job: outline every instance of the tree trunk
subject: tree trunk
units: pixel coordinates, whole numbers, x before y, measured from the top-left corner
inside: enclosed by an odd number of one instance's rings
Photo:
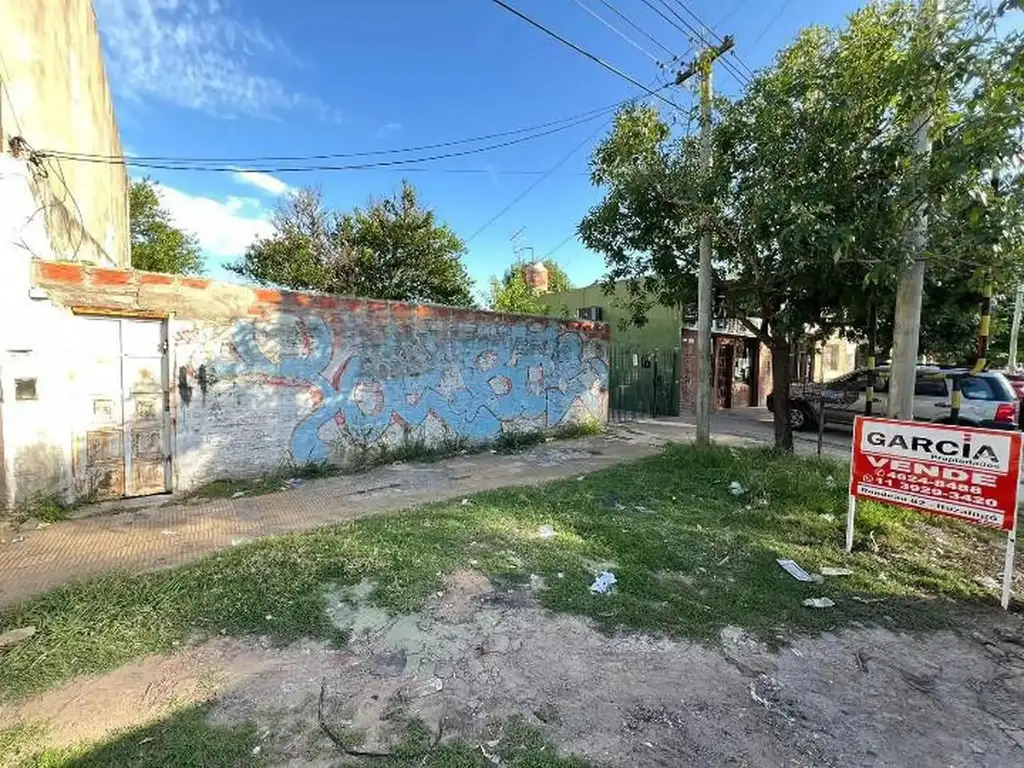
[[[790,397],[790,345],[787,337],[774,339],[771,348],[773,385],[772,389],[773,401],[773,415],[775,439],[775,448],[791,452],[793,448],[793,440],[792,427],[789,419]]]

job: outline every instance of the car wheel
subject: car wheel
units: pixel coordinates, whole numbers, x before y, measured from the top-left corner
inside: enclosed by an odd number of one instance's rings
[[[791,406],[789,410],[789,422],[794,431],[800,431],[808,428],[809,419],[805,411],[798,406]]]

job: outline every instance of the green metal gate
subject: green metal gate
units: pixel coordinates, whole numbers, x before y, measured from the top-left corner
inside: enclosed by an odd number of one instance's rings
[[[643,350],[637,347],[612,343],[609,354],[609,417],[611,421],[625,421],[642,417],[679,416],[678,372],[679,348]]]

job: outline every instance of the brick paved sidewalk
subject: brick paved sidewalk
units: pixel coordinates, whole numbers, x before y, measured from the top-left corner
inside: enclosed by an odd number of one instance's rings
[[[483,454],[454,458],[430,464],[404,464],[381,467],[363,473],[308,481],[299,488],[250,498],[224,499],[194,504],[167,504],[165,499],[154,497],[152,504],[125,511],[61,522],[38,530],[0,533],[0,606],[15,603],[62,584],[119,569],[138,571],[181,565],[222,549],[264,536],[311,529],[323,525],[511,485],[530,484],[589,472],[655,452],[665,439],[615,429],[607,436],[551,442],[514,456]]]

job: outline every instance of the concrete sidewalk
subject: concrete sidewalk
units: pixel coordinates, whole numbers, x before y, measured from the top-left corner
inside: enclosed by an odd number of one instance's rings
[[[251,498],[224,499],[196,504],[168,503],[166,496],[132,501],[130,510],[61,522],[41,529],[22,531],[0,530],[0,606],[16,603],[65,583],[121,569],[133,572],[176,566],[259,537],[297,531],[506,486],[533,484],[588,473],[657,452],[668,442],[684,442],[693,439],[693,419],[669,419],[612,425],[605,435],[575,440],[553,441],[515,455],[476,454],[426,464],[402,464],[379,467],[362,473],[306,482],[299,488]],[[716,417],[716,440],[733,445],[754,445],[771,441],[771,424],[763,425],[752,411]],[[800,454],[814,451],[804,441],[798,444]]]

